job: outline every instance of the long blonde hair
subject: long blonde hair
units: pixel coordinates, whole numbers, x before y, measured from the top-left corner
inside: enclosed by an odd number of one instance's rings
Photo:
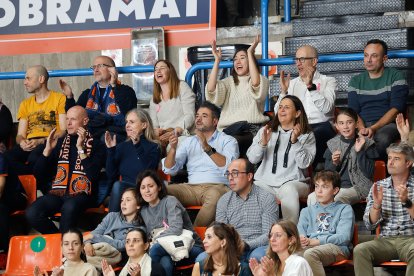
[[[277,253],[273,252],[271,247],[270,244],[271,233],[272,229],[275,225],[279,225],[287,235],[288,237],[289,238],[294,237],[295,240],[296,241],[288,246],[288,251],[289,255],[291,255],[296,252],[301,250],[302,248],[300,243],[298,230],[295,224],[289,220],[281,220],[279,221],[274,223],[271,227],[269,233],[269,246],[267,252],[267,256],[269,256],[275,263],[275,274],[276,276],[278,270],[281,265],[281,261],[278,256]]]
[[[126,119],[130,113],[134,113],[142,123],[146,123],[147,126],[144,131],[145,138],[149,141],[159,144],[159,141],[157,140],[152,121],[147,111],[146,111],[141,108],[137,108],[130,110],[126,115]]]

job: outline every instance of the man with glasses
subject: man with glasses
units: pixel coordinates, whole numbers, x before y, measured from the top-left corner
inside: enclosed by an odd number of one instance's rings
[[[162,159],[162,168],[164,173],[174,175],[186,165],[188,176],[188,183],[167,185],[168,194],[175,196],[184,206],[203,205],[194,222],[194,226],[208,226],[214,219],[217,202],[222,195],[228,191],[227,180],[224,174],[230,162],[239,156],[238,144],[235,138],[217,130],[217,125],[220,115],[220,109],[212,103],[206,101],[197,109],[195,123],[196,135],[186,138],[177,148],[178,140],[177,135],[171,135],[169,140],[170,148],[166,158]]]
[[[266,255],[266,251],[268,244],[268,234],[272,224],[278,220],[279,214],[278,206],[274,197],[269,193],[257,185],[253,184],[254,172],[254,166],[246,159],[237,159],[230,164],[225,174],[229,181],[229,186],[231,190],[222,196],[217,203],[216,216],[216,221],[231,224],[239,233],[245,244],[245,253],[243,257],[243,261],[248,262],[250,258],[256,258],[259,262],[261,258]]]
[[[409,91],[407,83],[402,73],[393,68],[386,68],[384,64],[387,60],[387,45],[384,41],[377,39],[369,40],[364,49],[364,65],[366,71],[352,78],[349,83],[348,88],[348,106],[353,109],[358,113],[359,117],[357,125],[360,133],[374,139],[376,147],[381,159],[386,160],[386,149],[392,142],[396,142],[400,137],[395,123],[395,119],[398,113],[402,113],[406,111],[407,96]]]
[[[299,76],[291,81],[289,73],[286,78],[284,71],[280,71],[280,86],[281,92],[274,109],[276,115],[282,99],[288,94],[296,96],[302,101],[307,115],[308,121],[311,126],[315,136],[317,149],[314,164],[314,168],[319,163],[324,162],[323,155],[327,147],[326,142],[337,134],[333,128],[333,123],[336,95],[337,83],[335,78],[326,76],[317,71],[318,55],[316,48],[309,45],[304,45],[297,50],[295,60],[296,66]]]
[[[66,103],[66,110],[75,105],[79,105],[83,107],[87,110],[90,121],[88,126],[94,137],[102,137],[106,130],[116,134],[116,138],[118,142],[122,141],[126,138],[125,127],[125,116],[128,111],[137,107],[137,99],[134,90],[129,86],[123,84],[119,81],[117,71],[113,59],[107,56],[99,56],[94,59],[93,65],[90,67],[93,71],[93,75],[95,79],[95,83],[90,88],[83,91],[76,102],[70,85],[61,79],[59,82],[64,94],[67,98]]]

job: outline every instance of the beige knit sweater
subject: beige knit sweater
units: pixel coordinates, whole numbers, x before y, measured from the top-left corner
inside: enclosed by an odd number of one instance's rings
[[[268,117],[263,115],[265,99],[267,95],[269,86],[269,82],[267,78],[261,75],[260,76],[260,85],[256,87],[251,86],[250,76],[239,76],[239,83],[236,87],[232,76],[229,77],[222,80],[217,81],[216,89],[212,92],[206,92],[206,99],[211,102],[222,108],[221,115],[218,125],[218,129],[221,130],[234,123],[240,121],[246,121],[250,123],[257,124],[263,123],[268,121]]]

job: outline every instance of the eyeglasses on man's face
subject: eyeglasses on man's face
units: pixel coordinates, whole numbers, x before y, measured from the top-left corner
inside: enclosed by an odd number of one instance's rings
[[[232,172],[226,171],[224,174],[224,176],[228,179],[231,174],[232,178],[236,178],[238,177],[240,173],[246,173],[247,175],[247,172],[233,171]]]
[[[311,60],[315,58],[316,57],[296,57],[295,59],[294,57],[294,60],[297,64],[298,62],[302,63],[305,63],[306,60]]]
[[[95,70],[98,68],[99,69],[101,69],[107,67],[113,67],[107,64],[97,64],[95,65],[90,66],[90,69]]]

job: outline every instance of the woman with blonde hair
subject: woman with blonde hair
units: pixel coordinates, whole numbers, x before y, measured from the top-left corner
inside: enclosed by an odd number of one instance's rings
[[[167,60],[158,60],[154,66],[154,86],[153,97],[150,103],[149,112],[154,125],[156,134],[163,145],[168,144],[169,138],[173,133],[178,137],[183,136],[188,136],[194,124],[195,116],[195,94],[186,82],[179,80],[174,66]]]
[[[109,212],[116,212],[120,211],[120,202],[122,193],[126,188],[135,187],[135,181],[138,174],[147,169],[157,170],[160,157],[160,146],[157,141],[152,122],[147,112],[141,108],[137,108],[128,112],[126,116],[126,126],[127,140],[117,144],[115,135],[112,137],[108,130],[105,134],[105,143],[107,148],[106,171],[108,182],[113,184],[110,197],[109,208]],[[118,180],[121,176],[122,180]]]
[[[206,229],[205,236],[203,243],[207,257],[205,261],[197,262],[193,268],[192,276],[199,276],[234,275],[247,276],[251,275],[249,268],[246,264],[239,261],[244,251],[244,244],[235,228],[229,224],[214,222]]]
[[[302,250],[300,242],[299,235],[296,225],[292,222],[288,220],[282,220],[273,224],[269,233],[269,246],[267,256],[262,257],[259,264],[255,258],[250,259],[249,266],[254,276],[313,276],[312,270],[307,262],[303,257],[296,255],[298,251]]]

